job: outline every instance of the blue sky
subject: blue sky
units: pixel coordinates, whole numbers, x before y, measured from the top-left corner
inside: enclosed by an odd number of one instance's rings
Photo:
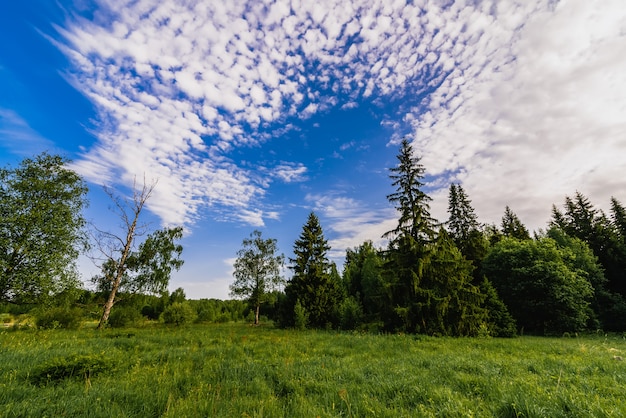
[[[135,177],[159,181],[144,220],[155,225],[184,225],[188,233],[183,241],[185,264],[172,278],[170,288],[184,287],[188,298],[227,298],[233,262],[242,241],[255,229],[278,241],[280,249],[288,258],[310,210],[318,214],[332,249],[331,257],[341,265],[347,249],[369,239],[382,246],[381,235],[394,227],[397,216],[384,197],[392,192],[387,169],[395,164],[399,139],[408,135],[426,168],[433,215],[445,221],[449,182],[462,183],[483,223],[499,223],[507,204],[531,230],[545,227],[553,203],[561,205],[565,196],[580,191],[604,209],[612,196],[626,203],[626,9],[620,0],[514,1],[256,1],[34,0],[2,3],[0,11],[0,162],[4,167],[45,150],[67,156],[90,186],[88,218],[101,227],[118,225],[101,186],[106,185],[126,194]],[[85,280],[96,270],[87,260],[80,261]]]

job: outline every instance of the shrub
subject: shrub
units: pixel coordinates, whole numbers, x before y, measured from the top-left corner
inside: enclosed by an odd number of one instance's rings
[[[299,330],[303,330],[307,327],[309,316],[305,308],[301,304],[298,298],[294,307],[294,318],[295,328]]]
[[[363,317],[362,309],[360,305],[357,300],[352,297],[347,297],[343,302],[340,307],[340,323],[341,329],[346,330],[351,330],[355,329],[359,326],[362,321],[362,315]]]
[[[164,311],[162,315],[163,322],[167,324],[182,325],[194,322],[197,317],[197,313],[193,308],[188,302],[176,302],[167,307]]]
[[[132,307],[124,306],[113,308],[110,314],[108,321],[109,326],[113,328],[120,328],[129,326],[134,325],[139,322],[141,318],[141,314],[136,308]]]
[[[49,383],[56,383],[66,379],[77,378],[86,380],[110,368],[110,364],[104,360],[94,356],[77,355],[69,357],[56,358],[36,368],[30,373],[29,380],[36,385],[43,386]]]
[[[81,323],[82,316],[82,312],[79,308],[55,307],[56,308],[43,309],[35,313],[35,324],[38,328],[45,329],[55,329],[59,328],[70,329],[78,329]]]

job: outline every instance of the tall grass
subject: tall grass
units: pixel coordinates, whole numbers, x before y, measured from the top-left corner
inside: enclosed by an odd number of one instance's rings
[[[97,331],[89,330],[0,331],[0,416],[179,417],[183,416],[262,417],[411,417],[419,416],[475,417],[607,417],[626,416],[626,363],[613,358],[626,355],[626,340],[617,337],[484,339],[435,338],[405,335],[378,335],[309,331],[292,331],[236,324],[224,324],[181,328],[151,328]]]

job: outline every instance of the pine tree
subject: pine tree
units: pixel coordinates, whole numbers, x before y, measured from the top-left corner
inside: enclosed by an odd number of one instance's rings
[[[618,234],[620,237],[622,244],[626,246],[626,209],[616,198],[612,197],[611,200],[611,204],[612,222],[616,229]]]
[[[489,243],[485,235],[482,231],[476,214],[467,195],[461,185],[452,183],[450,187],[449,192],[449,204],[448,211],[450,215],[447,223],[449,234],[451,238],[464,256],[473,263],[475,270],[475,276],[480,283],[480,266],[482,259],[486,256]]]
[[[449,189],[449,200],[448,212],[450,215],[447,224],[450,237],[458,244],[468,240],[470,232],[479,228],[479,224],[475,212],[467,195],[461,185],[452,183]]]
[[[502,232],[505,236],[522,240],[526,240],[531,238],[528,230],[523,224],[517,215],[511,210],[509,206],[506,206],[504,215],[502,219],[501,228],[502,226]]]
[[[485,298],[478,286],[471,284],[473,267],[469,261],[465,259],[443,228],[439,232],[433,248],[432,254],[424,265],[424,273],[422,281],[416,293],[416,303],[415,316],[418,322],[418,331],[433,334],[464,336],[477,335],[481,324],[486,324],[488,320],[487,310],[483,306]]]
[[[401,142],[400,152],[397,157],[399,164],[389,170],[393,173],[389,176],[393,180],[392,184],[397,191],[387,196],[388,201],[396,204],[396,208],[400,215],[397,228],[386,233],[383,237],[392,237],[402,235],[410,235],[416,242],[424,244],[434,239],[435,222],[429,212],[429,203],[431,199],[422,189],[424,185],[423,181],[425,170],[424,166],[420,163],[420,158],[414,156],[413,149],[406,137]]]
[[[312,212],[309,216],[300,236],[294,243],[294,253],[295,257],[290,259],[293,276],[288,282],[285,290],[287,297],[287,306],[286,315],[291,314],[292,318],[284,318],[285,325],[293,325],[293,309],[298,301],[308,320],[308,325],[314,328],[323,328],[337,323],[337,316],[342,294],[339,281],[339,276],[333,263],[328,260],[327,253],[330,248],[324,236],[318,217]]]
[[[396,192],[388,196],[388,201],[395,203],[400,216],[397,228],[385,234],[393,237],[386,252],[382,276],[382,288],[389,301],[381,315],[387,330],[450,335],[471,335],[476,333],[480,323],[486,321],[486,311],[481,305],[484,299],[478,288],[472,285],[472,265],[463,256],[443,228],[435,232],[436,223],[429,213],[429,197],[423,190],[424,168],[414,156],[408,140],[403,139],[398,157],[399,165],[391,169],[393,184],[396,188]]]

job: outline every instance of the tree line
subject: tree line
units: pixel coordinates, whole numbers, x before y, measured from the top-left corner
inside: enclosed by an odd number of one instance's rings
[[[609,215],[595,208],[581,192],[566,198],[562,209],[555,205],[546,230],[531,234],[514,212],[507,206],[500,225],[481,224],[461,184],[450,184],[448,202],[448,219],[442,222],[432,218],[424,181],[425,169],[405,138],[389,175],[393,191],[386,197],[399,213],[396,227],[384,234],[389,244],[379,249],[369,240],[347,251],[342,273],[328,258],[329,245],[317,215],[311,211],[287,261],[292,274],[287,281],[282,274],[286,258],[277,252],[277,242],[255,230],[243,242],[235,263],[231,295],[240,301],[187,301],[181,288],[168,295],[170,273],[182,266],[182,227],[153,230],[141,220],[142,211],[156,184],[132,185],[132,196],[121,196],[105,188],[121,226],[115,231],[88,223],[84,218],[87,188],[82,178],[68,168],[68,160],[47,153],[22,161],[17,168],[0,168],[0,309],[6,312],[25,312],[34,307],[43,325],[71,323],[78,306],[91,317],[97,317],[99,326],[122,326],[142,318],[159,319],[173,324],[248,319],[257,325],[264,316],[283,327],[348,329],[464,336],[512,336],[519,333],[550,334],[590,330],[625,331],[626,304],[626,208],[613,197]],[[101,271],[91,279],[96,290],[84,290],[78,274],[77,256],[87,252]]]
[[[424,167],[406,138],[401,144],[395,167],[390,168],[390,177],[394,191],[386,197],[399,214],[397,226],[383,235],[389,240],[386,248],[375,248],[371,240],[347,251],[342,275],[326,255],[330,249],[317,216],[312,211],[293,247],[294,257],[288,260],[292,275],[289,280],[282,280],[285,289],[276,293],[277,285],[281,283],[277,266],[282,264],[283,256],[275,254],[275,239],[264,240],[257,230],[246,240],[235,265],[236,281],[231,286],[232,296],[247,297],[257,311],[263,302],[271,306],[276,321],[283,327],[360,329],[381,332],[401,332],[461,336],[513,336],[519,333],[546,335],[589,330],[625,331],[626,306],[626,210],[617,199],[611,198],[611,216],[597,210],[581,192],[566,198],[563,210],[554,206],[547,230],[531,234],[514,212],[507,206],[499,226],[480,223],[468,196],[461,184],[450,184],[448,203],[448,219],[441,223],[431,216],[429,203],[431,199],[424,190]]]

